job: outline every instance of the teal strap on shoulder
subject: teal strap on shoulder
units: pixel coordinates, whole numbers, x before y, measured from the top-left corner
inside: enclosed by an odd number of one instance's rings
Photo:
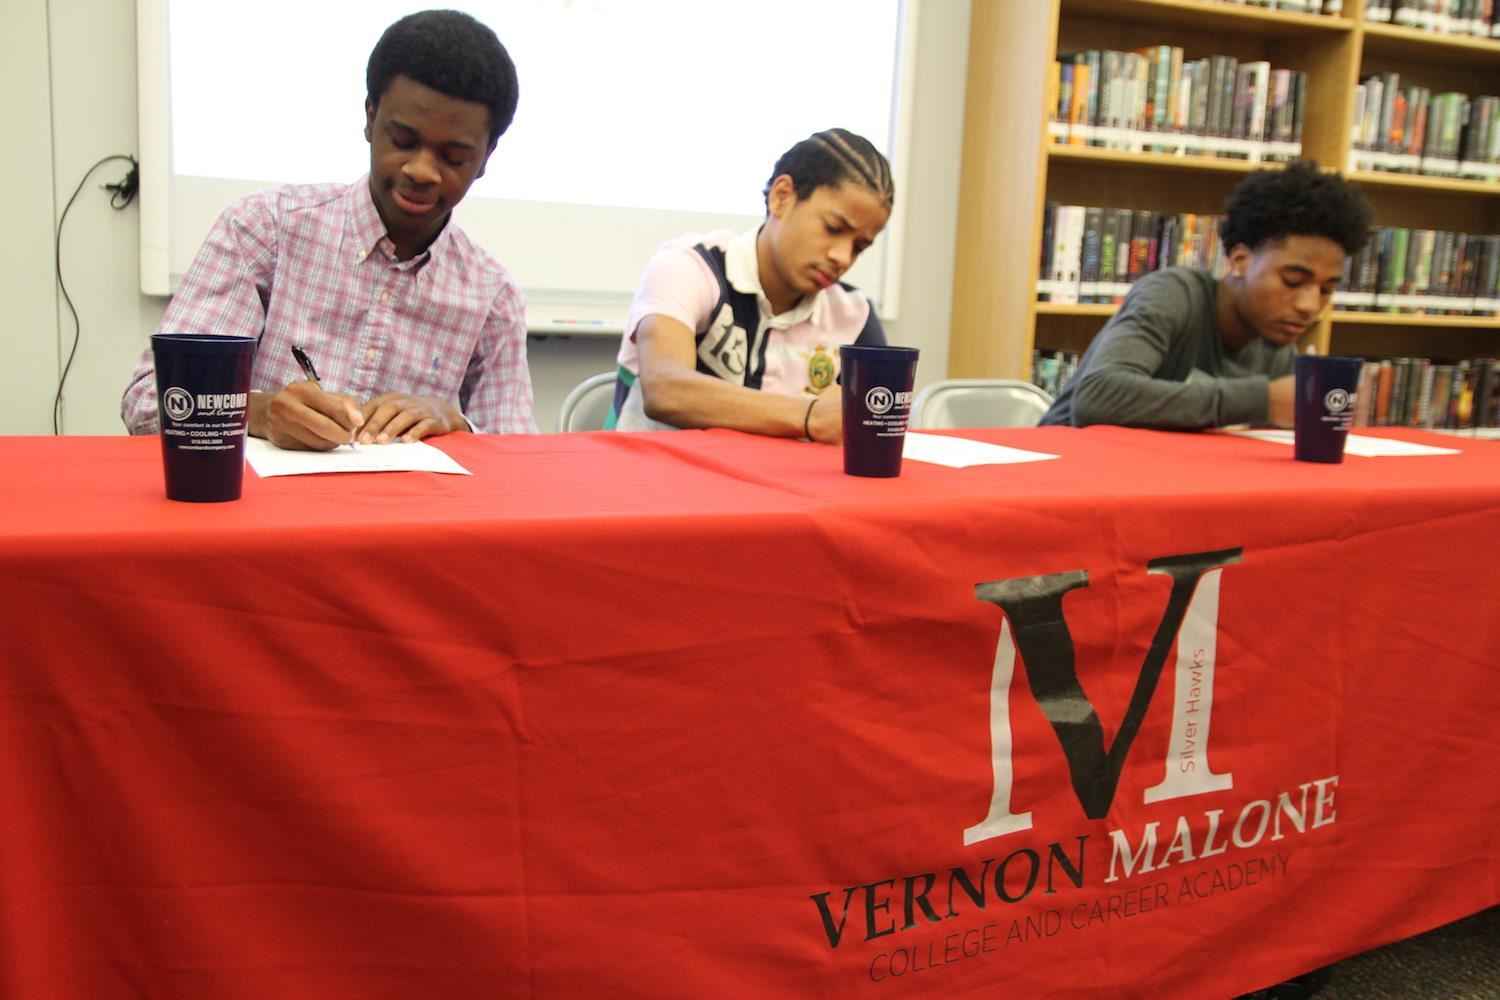
[[[604,430],[616,430],[619,414],[619,409],[629,392],[635,385],[638,377],[623,366],[619,366],[617,370],[617,382],[624,387],[623,391],[617,388],[614,400],[604,426]]]

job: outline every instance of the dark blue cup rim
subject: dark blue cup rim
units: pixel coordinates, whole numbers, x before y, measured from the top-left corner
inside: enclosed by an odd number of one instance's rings
[[[853,357],[863,360],[900,362],[917,360],[920,349],[908,347],[867,345],[850,344],[840,346],[840,357]]]
[[[153,350],[161,349],[176,353],[231,354],[253,352],[258,342],[258,338],[245,336],[174,333],[158,333],[151,336]]]
[[[1299,354],[1295,357],[1297,363],[1302,365],[1339,367],[1350,366],[1363,366],[1365,358],[1359,357],[1303,354]]]

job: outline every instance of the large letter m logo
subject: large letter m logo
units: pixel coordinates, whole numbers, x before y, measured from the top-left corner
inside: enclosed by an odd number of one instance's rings
[[[1177,649],[1173,721],[1163,782],[1144,791],[1145,803],[1200,794],[1232,787],[1232,774],[1215,774],[1207,761],[1222,567],[1242,561],[1243,548],[1167,557],[1150,561],[1146,572],[1171,577],[1170,597],[1140,670],[1128,707],[1111,746],[1106,747],[1100,719],[1078,680],[1073,641],[1061,608],[1064,594],[1089,584],[1086,570],[979,583],[976,588],[977,599],[997,605],[1003,613],[991,684],[993,791],[989,812],[982,822],[963,831],[966,845],[1032,828],[1030,812],[1011,812],[1013,769],[1009,700],[1017,652],[1025,665],[1030,691],[1061,744],[1078,801],[1089,819],[1104,818],[1113,800],[1126,756],[1139,731],[1174,641]]]

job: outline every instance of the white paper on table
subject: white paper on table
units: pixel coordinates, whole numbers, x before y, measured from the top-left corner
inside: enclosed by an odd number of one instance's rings
[[[903,455],[905,459],[957,468],[993,464],[1014,464],[1055,459],[1060,456],[1018,449],[956,437],[909,432],[905,436]]]
[[[1418,456],[1462,454],[1460,449],[1443,448],[1405,441],[1348,433],[1345,444],[1345,454],[1367,457]],[[1230,432],[1238,435],[1286,445],[1295,445],[1294,432],[1290,430],[1248,430]]]
[[[247,437],[245,452],[247,460],[259,477],[290,475],[353,472],[423,471],[467,475],[472,474],[445,453],[423,442],[360,445],[355,447],[343,446],[323,452],[283,450],[263,439]]]

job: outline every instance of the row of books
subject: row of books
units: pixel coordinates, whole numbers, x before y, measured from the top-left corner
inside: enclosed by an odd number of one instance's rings
[[[1036,285],[1037,301],[1070,304],[1119,304],[1140,276],[1165,267],[1180,266],[1219,273],[1225,253],[1217,230],[1221,216],[1047,203],[1044,207],[1043,230]],[[1500,312],[1500,235],[1479,235],[1400,227],[1374,228],[1364,247],[1347,262],[1342,287],[1334,296],[1334,309],[1425,315],[1494,315]]]
[[[1395,426],[1461,430],[1477,428],[1500,428],[1500,362],[1489,358],[1444,362],[1426,358],[1366,359],[1358,385],[1353,427]],[[1052,349],[1033,349],[1031,382],[1056,398],[1076,372],[1080,357],[1076,352]]]
[[[1053,143],[1264,161],[1287,161],[1300,156],[1307,81],[1305,72],[1274,68],[1266,61],[1239,63],[1233,56],[1215,55],[1188,61],[1181,47],[1160,45],[1132,51],[1096,50],[1060,55],[1052,65],[1051,92],[1057,94],[1048,127]]]
[[[1447,363],[1424,358],[1367,359],[1362,370],[1356,400],[1354,426],[1400,426],[1448,429],[1500,427],[1500,367],[1494,359],[1485,358]]]
[[[1031,382],[1055,399],[1066,386],[1075,373],[1081,356],[1077,353],[1065,350],[1033,348]]]
[[[1348,261],[1342,290],[1335,295],[1334,306],[1339,309],[1434,315],[1488,315],[1500,312],[1500,236],[1457,233],[1399,227],[1375,228],[1365,246]]]
[[[1220,216],[1067,205],[1050,202],[1044,207],[1043,236],[1037,286],[1038,301],[1065,303],[1120,303],[1140,276],[1165,267],[1180,266],[1217,271],[1222,267],[1223,253],[1218,232]]]
[[[1492,0],[1365,0],[1365,18],[1366,22],[1387,23],[1447,35],[1463,35],[1477,37],[1500,37],[1500,7]]]
[[[1390,72],[1369,77],[1356,87],[1351,132],[1352,146],[1350,168],[1441,175],[1500,181],[1500,96],[1473,97],[1457,92],[1434,94],[1427,87],[1403,86],[1398,73]]]
[[[1343,13],[1343,0],[1215,0],[1220,3],[1254,7],[1300,13],[1319,14],[1335,16]]]
[[[1426,358],[1366,359],[1358,383],[1354,427],[1397,426],[1459,430],[1500,426],[1500,362],[1489,358],[1444,362]],[[1067,350],[1039,348],[1032,351],[1031,382],[1056,398],[1076,372],[1081,355]]]
[[[1403,357],[1365,360],[1358,385],[1353,427],[1395,426],[1461,430],[1477,428],[1500,428],[1500,362],[1490,358],[1444,362],[1426,358]],[[1067,350],[1038,348],[1032,351],[1031,382],[1056,399],[1076,372],[1081,355]]]

